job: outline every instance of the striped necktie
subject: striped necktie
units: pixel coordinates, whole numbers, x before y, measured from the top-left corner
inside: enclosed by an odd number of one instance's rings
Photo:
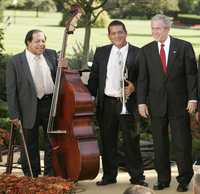
[[[41,56],[36,56],[34,57],[35,67],[35,72],[34,70],[35,77],[34,81],[36,89],[37,95],[37,96],[40,100],[44,95],[45,90],[44,87],[44,79],[42,67],[42,60]]]

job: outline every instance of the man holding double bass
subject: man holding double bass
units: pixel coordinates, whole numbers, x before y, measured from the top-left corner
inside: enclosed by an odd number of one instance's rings
[[[56,51],[45,48],[46,38],[45,34],[39,30],[35,29],[29,31],[26,35],[25,39],[26,49],[22,52],[12,57],[12,58],[7,65],[6,76],[7,99],[11,122],[18,128],[22,125],[24,132],[26,142],[33,174],[33,177],[37,177],[40,173],[40,166],[39,143],[38,141],[39,137],[39,127],[42,126],[44,138],[44,148],[45,152],[44,159],[44,175],[53,175],[53,171],[51,163],[50,144],[47,134],[47,127],[53,92],[57,66],[58,64],[57,55]],[[30,174],[24,151],[22,151],[22,168],[25,175],[30,176]],[[65,65],[63,60],[61,62],[62,64]]]

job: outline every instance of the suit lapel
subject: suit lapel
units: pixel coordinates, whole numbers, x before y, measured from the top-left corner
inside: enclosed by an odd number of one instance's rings
[[[104,58],[101,60],[104,60],[102,64],[102,75],[104,76],[103,79],[103,83],[104,81],[103,85],[105,86],[105,82],[107,73],[107,67],[110,54],[112,46],[113,45],[109,45],[109,46],[105,48],[104,53]]]
[[[47,63],[50,69],[52,76],[53,77],[54,77],[53,74],[53,69],[54,71],[53,65],[49,59],[47,58],[49,58],[47,52],[44,52],[43,55],[44,56]]]
[[[36,95],[36,90],[35,86],[31,72],[26,56],[25,51],[21,54],[22,68],[24,72],[25,78],[26,79],[27,79],[30,84],[32,88],[35,92]],[[45,51],[44,54],[43,54],[48,65],[50,69],[53,80],[55,78],[53,65],[48,58],[49,58],[47,53]]]
[[[25,51],[24,51],[21,56],[22,62],[22,67],[24,71],[25,79],[27,79],[31,85],[31,87],[32,87],[34,91],[36,91],[35,88],[34,82],[33,79],[29,65],[25,54]]]
[[[168,69],[169,73],[174,64],[174,62],[176,51],[175,41],[171,36],[170,39],[170,45],[168,59]]]
[[[125,65],[128,69],[130,67],[128,66],[132,63],[130,62],[134,60],[131,58],[137,56],[134,54],[134,50],[129,44],[128,49],[128,51],[126,60]]]

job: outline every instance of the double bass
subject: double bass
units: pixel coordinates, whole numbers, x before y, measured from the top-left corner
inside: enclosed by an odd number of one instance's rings
[[[99,152],[97,140],[94,131],[93,116],[94,118],[94,102],[88,90],[81,81],[79,72],[75,70],[71,70],[58,66],[56,75],[55,86],[52,101],[47,130],[52,149],[52,165],[56,175],[74,181],[79,180],[92,179],[97,176],[99,168]],[[65,59],[65,54],[68,34],[72,34],[75,29],[76,24],[82,13],[80,7],[76,5],[77,6],[72,7],[72,15],[65,24],[65,28],[61,53],[60,54],[61,59]]]

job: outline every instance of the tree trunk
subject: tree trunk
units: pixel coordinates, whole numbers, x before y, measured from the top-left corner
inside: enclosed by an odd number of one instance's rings
[[[85,30],[84,41],[83,50],[83,54],[82,65],[81,69],[88,69],[88,64],[87,66],[89,56],[90,44],[91,28],[90,17],[91,19],[91,14],[89,13],[86,17],[86,19],[85,24],[86,22]]]
[[[38,19],[39,15],[39,6],[37,6],[36,9],[36,16]]]

